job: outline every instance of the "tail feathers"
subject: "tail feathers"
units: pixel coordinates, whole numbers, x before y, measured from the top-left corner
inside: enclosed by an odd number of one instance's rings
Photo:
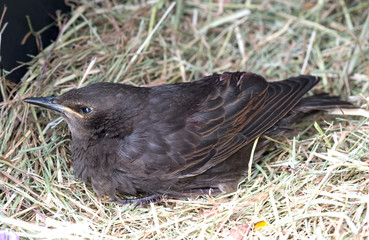
[[[340,97],[336,96],[330,96],[327,94],[318,94],[320,95],[316,95],[303,98],[301,100],[293,109],[292,111],[295,112],[300,112],[305,113],[313,111],[320,111],[325,110],[323,111],[331,110],[337,108],[349,108],[353,107],[352,104],[346,101],[340,100]]]
[[[290,128],[292,123],[298,123],[303,121],[312,117],[316,117],[315,115],[322,111],[327,111],[332,110],[338,108],[352,108],[353,106],[352,104],[346,101],[340,100],[340,97],[336,96],[330,96],[327,94],[321,94],[302,98],[300,101],[289,113],[270,129],[264,133],[271,137],[277,136],[287,131],[287,132],[293,130]]]

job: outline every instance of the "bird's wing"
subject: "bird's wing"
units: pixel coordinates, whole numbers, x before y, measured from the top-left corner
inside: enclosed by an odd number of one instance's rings
[[[143,174],[149,175],[156,173],[166,178],[175,177],[188,177],[197,175],[218,164],[226,159],[271,127],[290,111],[298,102],[304,93],[310,89],[319,80],[310,76],[302,76],[278,82],[269,83],[263,78],[255,74],[238,72],[211,76],[189,85],[184,85],[179,89],[174,88],[171,95],[173,99],[169,104],[165,98],[160,97],[160,92],[155,92],[156,96],[150,98],[153,102],[149,104],[153,111],[145,119],[140,121],[140,126],[135,128],[134,132],[121,142],[120,155],[126,159],[131,159],[131,166],[137,169],[144,169]],[[168,86],[166,91],[172,89]],[[145,147],[141,144],[145,142]]]
[[[183,177],[195,176],[218,164],[226,159],[274,125],[282,118],[300,101],[301,97],[319,81],[319,79],[311,76],[301,76],[288,79],[283,81],[268,83],[264,91],[255,91],[252,86],[265,86],[259,76],[250,74],[243,74],[238,80],[242,82],[255,84],[244,89],[232,85],[233,81],[232,76],[227,90],[224,90],[222,96],[224,100],[223,108],[225,109],[224,120],[221,124],[217,125],[215,130],[213,125],[207,126],[197,131],[201,133],[209,131],[210,135],[200,135],[205,136],[195,151],[188,157],[186,169],[180,171],[180,175]],[[208,113],[199,113],[203,115]]]
[[[265,104],[261,110],[254,116],[252,121],[248,122],[244,127],[241,133],[249,138],[253,139],[264,132],[275,124],[288,113],[290,112],[295,105],[299,103],[303,95],[315,85],[319,82],[319,78],[313,76],[305,75],[301,75],[301,76],[290,78],[286,80],[275,82],[268,83],[269,85]]]

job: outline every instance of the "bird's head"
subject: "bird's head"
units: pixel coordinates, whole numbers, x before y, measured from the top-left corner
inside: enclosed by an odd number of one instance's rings
[[[138,94],[135,87],[121,84],[105,83],[97,83],[78,89],[73,89],[59,96],[27,98],[25,102],[47,108],[59,112],[66,120],[73,137],[81,139],[88,138],[111,137],[128,134],[131,130],[135,114],[132,114],[130,109],[135,109],[135,112],[139,111],[138,101],[135,100]]]

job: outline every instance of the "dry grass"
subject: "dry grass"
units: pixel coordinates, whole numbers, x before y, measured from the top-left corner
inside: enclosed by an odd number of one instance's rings
[[[286,136],[282,143],[275,143],[276,148],[268,153],[262,162],[255,165],[250,178],[241,183],[237,192],[228,196],[168,201],[163,203],[133,210],[131,205],[122,206],[98,199],[92,189],[73,177],[69,147],[70,137],[66,124],[52,112],[31,107],[22,102],[25,97],[56,95],[97,81],[118,82],[144,86],[195,80],[214,72],[245,70],[261,74],[271,81],[303,73],[322,76],[323,81],[313,90],[337,94],[359,106],[368,102],[369,70],[369,1],[318,1],[314,3],[299,1],[240,1],[177,1],[173,3],[164,1],[132,1],[122,4],[115,0],[98,1],[77,0],[77,4],[68,20],[59,22],[62,32],[57,42],[35,57],[13,97],[1,103],[0,138],[0,226],[25,238],[63,239],[243,239],[362,239],[369,236],[369,146],[369,126],[367,118],[342,116],[336,118],[328,117],[316,124],[310,122],[303,126],[298,136]],[[246,229],[261,221],[267,222],[268,226],[256,231]],[[1,89],[2,95],[7,83],[2,79]]]

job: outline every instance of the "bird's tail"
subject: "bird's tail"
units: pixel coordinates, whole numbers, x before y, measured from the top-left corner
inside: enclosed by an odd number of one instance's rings
[[[302,98],[300,102],[294,107],[292,111],[297,112],[307,113],[313,111],[324,111],[331,110],[337,108],[351,108],[352,104],[346,101],[340,100],[340,97],[336,96],[330,96],[327,94],[318,94],[320,95],[316,95]]]
[[[287,131],[287,132],[291,130],[290,126],[294,123],[298,123],[310,118],[315,117],[319,112],[326,111],[330,111],[336,109],[352,108],[354,106],[349,102],[341,100],[339,96],[330,96],[327,94],[321,94],[302,98],[300,101],[289,113],[270,129],[264,133],[271,137],[277,136],[282,133]]]

